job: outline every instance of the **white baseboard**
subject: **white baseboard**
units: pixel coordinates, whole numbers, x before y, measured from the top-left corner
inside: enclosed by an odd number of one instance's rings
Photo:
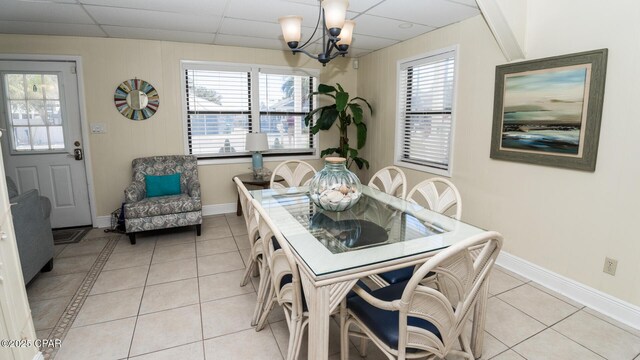
[[[96,221],[93,225],[93,227],[102,228],[110,228],[111,226],[111,216],[109,215],[105,216],[98,216],[96,217]]]
[[[236,203],[222,203],[224,204],[203,205],[202,210],[203,216],[215,215],[219,214],[232,213],[236,213]],[[93,225],[93,227],[102,228],[111,228],[111,215],[106,216],[97,216],[96,221]]]
[[[43,352],[39,352],[34,356],[33,360],[44,360],[44,355],[41,353]]]
[[[499,256],[496,263],[504,268],[527,278],[599,312],[633,328],[640,329],[640,307],[624,301],[553,272],[506,252],[502,251]]]
[[[208,205],[203,205],[202,208],[203,216],[215,215],[229,213],[235,213],[236,209],[237,203],[227,203]]]

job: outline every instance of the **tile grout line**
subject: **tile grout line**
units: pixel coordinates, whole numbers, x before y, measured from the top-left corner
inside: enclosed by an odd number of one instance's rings
[[[56,338],[64,341],[71,327],[84,303],[88,297],[90,292],[108,259],[119,241],[119,235],[105,236],[106,242],[91,268],[72,297],[71,301],[66,308],[49,335],[49,338]],[[59,349],[49,347],[42,352],[45,359],[54,359]],[[57,336],[53,336],[55,332]]]
[[[198,258],[197,233],[195,236],[196,238],[195,250],[196,256],[196,277],[198,292],[198,305],[200,313],[201,338],[201,343],[203,358],[206,360],[207,357],[206,352],[204,332],[204,317],[202,309],[202,303],[200,287],[200,274]]]
[[[133,341],[135,337],[137,326],[138,321],[140,316],[140,313],[145,292],[146,292],[146,287],[150,271],[151,266],[157,243],[157,239],[156,238],[153,248],[152,257],[147,269],[147,274],[145,278],[145,282],[143,286],[143,290],[138,308],[138,310],[134,324],[133,330],[128,351],[127,358],[131,357],[131,353],[133,344]]]

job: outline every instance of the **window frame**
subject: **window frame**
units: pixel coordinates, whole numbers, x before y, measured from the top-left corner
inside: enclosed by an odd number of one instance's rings
[[[189,146],[187,99],[187,80],[185,74],[185,70],[236,71],[242,72],[246,71],[250,72],[251,95],[250,93],[251,117],[249,127],[252,131],[260,126],[260,117],[262,113],[260,109],[260,90],[259,77],[262,69],[266,73],[271,73],[314,77],[314,92],[320,82],[320,71],[316,69],[295,68],[279,66],[205,61],[181,60],[180,74],[182,105],[182,129],[185,154],[190,155]],[[294,159],[314,160],[320,158],[319,141],[319,135],[311,135],[312,146],[309,151],[298,151],[284,150],[262,153],[266,161],[280,161]],[[198,157],[198,165],[217,164],[251,163],[251,154],[247,152],[240,152],[236,155],[215,157]],[[314,108],[319,105],[314,97],[313,102]]]
[[[51,154],[63,154],[69,152],[68,140],[69,134],[67,117],[66,100],[64,87],[62,83],[62,71],[50,70],[44,71],[6,71],[0,72],[0,92],[3,96],[4,103],[0,108],[5,110],[6,122],[6,136],[8,136],[9,151],[11,155],[28,155]],[[59,99],[57,100],[60,104],[61,125],[38,125],[14,126],[11,116],[10,100],[8,90],[8,85],[5,80],[5,76],[9,74],[36,75],[55,75],[58,80],[58,85]],[[47,138],[50,142],[49,127],[58,126],[62,127],[64,147],[55,149],[45,149],[17,150],[14,138],[13,132],[16,127],[27,127],[31,133],[31,127],[46,127],[47,131]],[[43,103],[47,100],[43,98]],[[27,98],[25,102],[29,101]]]
[[[446,177],[453,177],[454,146],[456,117],[457,112],[456,110],[458,82],[459,52],[459,46],[455,45],[419,54],[412,57],[402,59],[397,61],[396,72],[396,120],[394,156],[394,165]],[[424,60],[424,64],[430,63],[429,59],[448,53],[453,52],[454,61],[453,80],[453,86],[451,102],[451,125],[449,137],[448,160],[448,167],[446,170],[425,164],[421,164],[407,161],[402,158],[403,154],[404,138],[404,119],[402,115],[407,103],[402,98],[402,93],[401,84],[403,79],[401,78],[402,66],[408,63]]]

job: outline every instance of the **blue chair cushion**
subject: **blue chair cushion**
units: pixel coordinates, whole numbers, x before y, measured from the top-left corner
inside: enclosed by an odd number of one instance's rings
[[[172,195],[176,195],[181,194],[180,185],[180,173],[174,173],[176,174],[164,175],[145,175],[146,197],[154,197]]]
[[[378,338],[391,348],[398,349],[399,324],[399,312],[380,309],[370,304],[357,295],[347,299],[347,306]],[[371,295],[381,300],[390,301],[400,299],[408,281],[398,283],[372,291]],[[438,330],[433,324],[426,320],[414,317],[408,317],[407,322],[409,326],[419,327],[431,332],[440,339],[442,339]],[[419,350],[407,347],[407,352],[415,352]]]
[[[414,266],[410,266],[404,268],[393,270],[379,274],[380,277],[390,284],[394,284],[406,281],[410,279],[413,274]]]
[[[281,288],[285,285],[292,282],[292,275],[288,274],[282,277],[280,283],[280,288]],[[370,288],[363,282],[359,280],[357,283],[358,286],[367,292],[370,293],[372,292]],[[308,311],[308,308],[304,292],[301,288],[303,311]],[[351,298],[352,297],[357,296],[355,292],[351,291],[347,294],[347,298]]]

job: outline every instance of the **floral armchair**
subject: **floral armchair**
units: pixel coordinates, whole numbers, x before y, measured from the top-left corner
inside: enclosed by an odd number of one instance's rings
[[[175,156],[158,156],[134,159],[132,163],[133,173],[133,182],[125,189],[125,203],[124,207],[126,232],[130,239],[131,244],[136,244],[136,233],[144,231],[196,225],[197,235],[201,235],[202,214],[201,193],[197,169],[197,160],[195,156]],[[168,175],[180,172],[180,194],[174,195],[151,197],[146,197],[145,175]]]

